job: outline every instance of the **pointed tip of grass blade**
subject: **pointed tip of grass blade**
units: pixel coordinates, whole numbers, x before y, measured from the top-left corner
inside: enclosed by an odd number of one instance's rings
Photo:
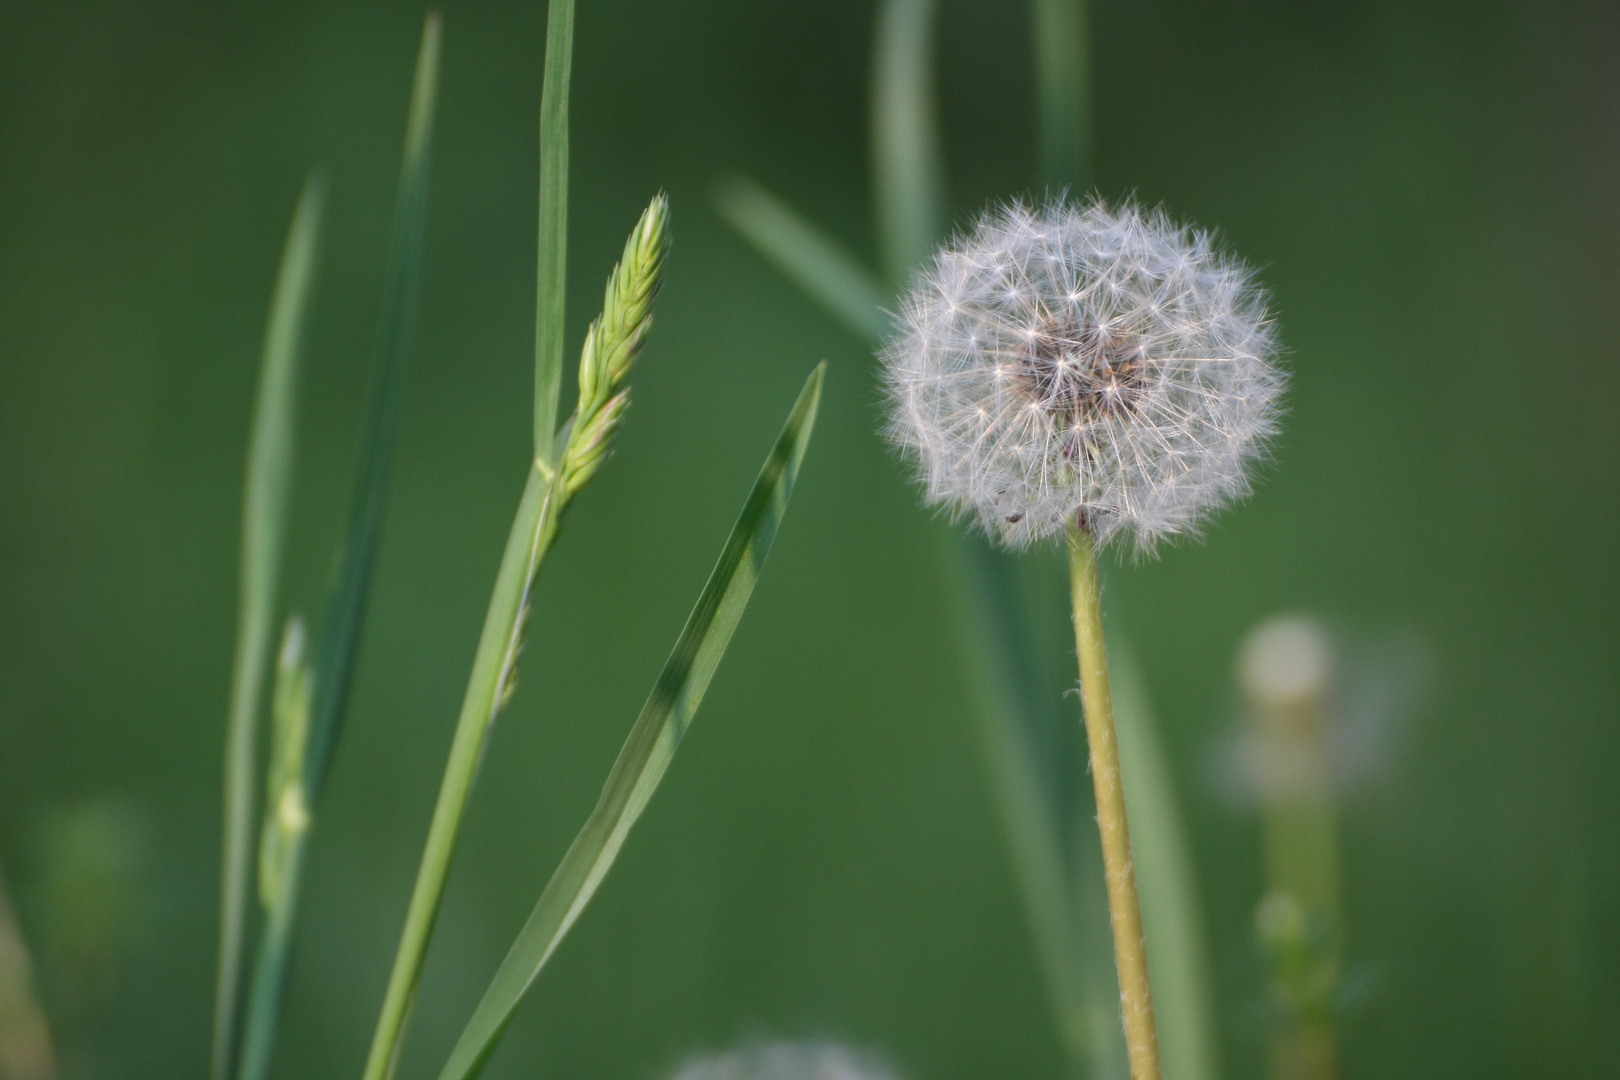
[[[698,707],[747,604],[788,503],[816,419],[826,368],[825,360],[811,372],[765,462],[715,566],[608,777],[596,807],[559,864],[442,1069],[439,1080],[466,1080],[479,1074],[524,995],[593,896],[615,860],[629,832],[656,789]]]

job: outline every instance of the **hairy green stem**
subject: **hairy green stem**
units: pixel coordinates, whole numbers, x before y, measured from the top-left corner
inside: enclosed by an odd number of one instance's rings
[[[1127,1052],[1133,1080],[1160,1080],[1161,1074],[1145,942],[1137,893],[1106,658],[1095,545],[1083,529],[1074,528],[1068,534],[1072,608],[1081,683],[1081,693],[1097,809],[1120,989]]]

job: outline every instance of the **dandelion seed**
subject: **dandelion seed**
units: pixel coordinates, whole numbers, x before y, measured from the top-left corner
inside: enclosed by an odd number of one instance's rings
[[[1080,207],[1055,202],[1036,212],[1018,203],[991,211],[969,233],[941,250],[902,304],[896,333],[882,353],[890,405],[889,435],[913,463],[929,502],[974,520],[988,535],[1015,549],[1082,525],[1100,545],[1125,535],[1146,552],[1166,537],[1195,531],[1212,512],[1249,492],[1248,471],[1275,430],[1284,378],[1273,362],[1278,347],[1265,295],[1242,263],[1216,250],[1208,233],[1172,223],[1163,212],[1092,202]]]

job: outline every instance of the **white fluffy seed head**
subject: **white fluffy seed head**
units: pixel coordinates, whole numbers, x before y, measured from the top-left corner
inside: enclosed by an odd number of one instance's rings
[[[1274,363],[1278,347],[1266,297],[1244,264],[1216,249],[1208,233],[1172,223],[1162,211],[1092,202],[1080,206],[1055,202],[1038,211],[1019,204],[991,210],[972,230],[941,249],[902,303],[896,333],[882,352],[890,411],[889,435],[913,463],[929,502],[976,521],[992,538],[1016,549],[1082,524],[1099,544],[1127,536],[1144,552],[1166,537],[1195,531],[1212,512],[1249,492],[1248,473],[1276,428],[1284,377]]]
[[[673,1080],[896,1080],[894,1073],[868,1055],[836,1043],[812,1041],[808,1042],[769,1042],[725,1053],[697,1057],[690,1060],[674,1075]]]

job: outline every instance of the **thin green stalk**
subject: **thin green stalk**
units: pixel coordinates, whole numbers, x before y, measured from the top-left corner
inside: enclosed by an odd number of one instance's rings
[[[334,583],[329,592],[317,647],[310,663],[310,700],[297,773],[299,796],[307,812],[317,804],[347,705],[381,529],[383,510],[401,421],[425,227],[427,181],[439,65],[441,25],[437,12],[426,17],[413,79],[391,251],[349,515]],[[267,1069],[277,1026],[295,922],[298,886],[307,845],[302,831],[286,845],[280,886],[266,902],[267,925],[254,966],[244,1043],[255,1048],[238,1066],[238,1080],[259,1080]]]
[[[622,260],[610,276],[602,314],[587,333],[579,371],[580,403],[557,437],[553,468],[537,459],[532,462],[519,508],[510,532],[484,624],[390,978],[363,1076],[367,1080],[384,1080],[393,1073],[455,850],[458,832],[490,727],[511,692],[531,587],[555,538],[566,506],[602,463],[627,404],[626,392],[619,389],[646,336],[662,270],[666,240],[667,202],[661,194],[651,202],[626,244]]]
[[[1161,1074],[1146,947],[1133,867],[1126,807],[1108,674],[1095,546],[1084,529],[1075,528],[1068,533],[1072,607],[1081,681],[1081,692],[1113,932],[1127,1050],[1133,1080],[1160,1080]]]
[[[1034,0],[1034,46],[1036,65],[1041,180],[1051,192],[1085,188],[1092,183],[1092,98],[1089,67],[1090,37],[1085,0]]]
[[[554,465],[552,458],[563,365],[569,153],[568,116],[575,0],[549,0],[540,125],[540,164],[536,324],[534,441],[536,458]]]
[[[285,244],[267,326],[246,471],[240,582],[240,606],[225,755],[221,920],[211,1074],[215,1080],[228,1078],[234,1056],[250,890],[256,784],[255,751],[259,710],[269,658],[277,577],[279,573],[293,465],[297,371],[301,334],[313,277],[324,196],[324,181],[313,173],[304,185]]]
[[[944,174],[933,85],[933,32],[938,0],[885,0],[879,11],[875,42],[872,99],[872,149],[880,241],[890,283],[898,285],[931,254],[943,230],[945,215]]]

